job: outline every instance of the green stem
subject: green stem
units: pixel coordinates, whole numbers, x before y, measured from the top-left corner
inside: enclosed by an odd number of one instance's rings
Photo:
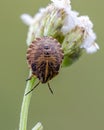
[[[31,90],[35,82],[35,78],[33,78],[27,82],[25,92],[23,98],[23,100],[21,108],[20,119],[19,130],[27,130],[27,122],[28,114],[29,106],[32,94],[32,92],[27,95],[25,95],[27,92]]]

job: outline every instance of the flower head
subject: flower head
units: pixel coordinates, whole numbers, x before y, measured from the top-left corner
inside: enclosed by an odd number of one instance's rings
[[[69,65],[74,62],[74,61],[80,57],[84,49],[87,53],[92,53],[96,52],[99,48],[98,44],[95,42],[96,38],[96,36],[94,32],[93,31],[93,25],[88,16],[79,16],[79,13],[71,9],[71,4],[70,0],[51,0],[52,2],[50,5],[45,8],[40,9],[38,13],[32,18],[30,15],[26,14],[21,15],[21,20],[22,18],[23,22],[29,26],[29,30],[27,38],[27,44],[30,45],[30,44],[34,39],[34,38],[46,36],[50,36],[58,40],[62,46],[64,53],[63,67],[64,66]]]

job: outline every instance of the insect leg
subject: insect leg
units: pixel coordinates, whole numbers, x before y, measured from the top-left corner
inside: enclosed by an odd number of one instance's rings
[[[48,87],[51,93],[53,94],[53,91],[50,86],[49,82],[47,83],[48,85]]]
[[[31,76],[26,79],[26,81],[31,80],[33,76],[32,74]]]
[[[40,83],[40,80],[32,89],[25,94],[25,97],[27,95],[35,89]]]

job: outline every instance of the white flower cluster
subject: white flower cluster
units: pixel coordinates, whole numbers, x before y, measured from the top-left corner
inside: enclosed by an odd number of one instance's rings
[[[64,35],[65,35],[77,26],[82,27],[83,27],[85,31],[84,35],[84,39],[81,45],[80,44],[80,48],[84,48],[85,49],[87,53],[92,53],[96,52],[99,48],[98,44],[96,42],[95,44],[96,37],[95,33],[93,31],[93,25],[88,16],[79,16],[79,13],[75,11],[74,11],[71,9],[70,0],[50,0],[52,1],[52,5],[51,3],[47,8],[44,8],[40,9],[39,13],[38,13],[32,18],[30,15],[26,14],[21,15],[21,18],[24,23],[29,26],[30,26],[28,34],[27,42],[28,46],[30,44],[30,40],[29,40],[31,36],[32,35],[33,35],[34,26],[32,26],[36,24],[35,23],[39,22],[40,18],[41,19],[41,21],[44,16],[45,12],[47,12],[49,8],[53,7],[52,6],[58,9],[63,9],[65,11],[66,15],[65,20],[64,18],[64,22],[62,26],[61,31],[63,34]]]

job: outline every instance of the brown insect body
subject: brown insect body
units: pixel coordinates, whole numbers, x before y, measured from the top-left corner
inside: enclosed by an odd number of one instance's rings
[[[63,51],[62,51],[60,43],[55,39],[54,39],[51,37],[44,37],[40,38],[37,38],[32,42],[28,48],[27,53],[27,59],[28,65],[32,71],[32,74],[38,78],[41,83],[45,83],[47,82],[57,75],[59,71],[61,63],[62,63],[63,55]]]

